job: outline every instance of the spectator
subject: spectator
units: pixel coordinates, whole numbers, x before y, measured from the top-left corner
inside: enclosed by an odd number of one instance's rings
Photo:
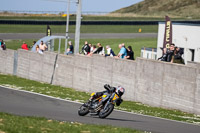
[[[28,47],[28,46],[24,41],[21,47],[21,48],[25,50],[29,50]]]
[[[43,54],[43,53],[39,47],[39,45],[37,45],[36,48],[36,52],[42,54]]]
[[[90,48],[87,41],[85,41],[85,43],[82,48],[82,53],[84,53],[84,55],[88,55],[90,52]]]
[[[36,42],[37,41],[33,41],[32,46],[31,46],[28,48],[32,49]]]
[[[40,49],[43,53],[47,48],[47,47],[45,43],[44,44],[42,40],[39,46]]]
[[[127,53],[128,51],[126,47],[125,48],[125,43],[122,43],[122,48],[123,46],[126,50]]]
[[[1,39],[0,40],[0,50],[6,50],[6,46],[4,41]]]
[[[181,55],[180,48],[176,47],[175,46],[174,55],[172,57],[172,63],[184,64],[184,62]]]
[[[167,62],[172,62],[172,57],[174,54],[174,50],[175,44],[171,44],[169,50],[167,52]]]
[[[91,43],[89,43],[90,51],[91,53],[93,51],[93,47]]]
[[[102,43],[98,43],[97,45],[98,47],[96,51],[93,53],[96,54],[104,55],[105,53],[104,47],[100,44]]]
[[[97,49],[95,44],[94,46],[93,44],[91,53],[94,53]]]
[[[130,46],[128,46],[127,51],[127,56],[125,58],[130,60],[134,60],[134,52],[132,51],[132,47]]]
[[[158,58],[158,60],[163,61],[167,61],[167,48],[163,48],[163,53],[162,57]]]
[[[69,43],[69,48],[67,50],[66,55],[71,54],[73,54],[73,51],[74,49],[71,41],[67,42]]]
[[[107,52],[108,53],[104,55],[107,56],[112,56],[110,57],[116,56],[114,52],[110,47],[109,45],[106,46]]]
[[[95,55],[95,53],[97,50],[96,45],[93,45],[92,47],[92,51],[87,55],[92,56],[94,53]]]
[[[121,45],[123,44],[119,44],[120,51],[117,57],[123,59],[124,59],[125,55],[126,57],[127,55],[126,49]]]

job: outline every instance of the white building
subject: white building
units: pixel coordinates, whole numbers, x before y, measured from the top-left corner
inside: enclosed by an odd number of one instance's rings
[[[142,58],[151,59],[155,59],[156,61],[157,57],[157,49],[155,48],[146,48],[144,46],[141,50],[141,56]]]
[[[172,41],[177,47],[184,48],[184,58],[186,65],[188,60],[189,61],[200,62],[200,25],[190,24],[176,23],[172,23]],[[157,58],[161,57],[162,56],[162,52],[161,48],[163,47],[163,43],[165,30],[165,24],[164,22],[160,22],[159,25],[158,33],[157,50]]]

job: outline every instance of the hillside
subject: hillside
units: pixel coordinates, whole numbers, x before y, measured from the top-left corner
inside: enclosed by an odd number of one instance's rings
[[[141,2],[131,6],[123,8],[113,12],[111,13],[120,13],[125,14],[129,13],[130,14],[134,14],[140,16],[162,17],[163,16],[168,15],[172,17],[175,17],[200,18],[200,13],[199,15],[200,9],[200,0],[145,0]]]

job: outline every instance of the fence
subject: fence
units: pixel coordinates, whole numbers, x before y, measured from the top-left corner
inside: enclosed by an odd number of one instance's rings
[[[138,58],[134,61],[118,59],[96,55],[91,57],[80,55],[69,56],[63,55],[58,55],[55,53],[46,52],[42,55],[37,53],[21,50],[16,51],[12,50],[8,50],[4,51],[0,51],[0,73],[13,74],[25,78],[42,82],[51,83],[55,85],[59,85],[72,88],[83,91],[90,92],[102,91],[105,83],[115,86],[120,85],[125,86],[126,92],[123,99],[140,102],[153,106],[174,109],[178,109],[187,112],[198,114],[200,114],[200,69],[198,64],[189,63],[188,66],[157,61]]]
[[[158,25],[159,22],[163,22],[161,21],[81,21],[81,25]],[[43,21],[39,20],[38,21],[36,20],[0,20],[0,24],[15,24],[32,25],[66,25],[66,21],[49,21],[41,20]],[[181,23],[196,24],[200,24],[200,21],[172,21],[175,23]],[[76,23],[76,21],[71,21],[70,20],[69,25],[75,25]]]

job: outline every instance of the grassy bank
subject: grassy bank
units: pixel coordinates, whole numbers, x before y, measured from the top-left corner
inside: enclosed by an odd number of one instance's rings
[[[21,78],[14,76],[0,74],[0,85],[11,87],[16,89],[25,90],[38,93],[47,95],[61,98],[70,100],[83,102],[89,99],[90,95],[87,93],[74,90],[74,89],[57,86],[52,85],[29,80]],[[168,119],[182,121],[191,123],[200,124],[200,116],[183,112],[176,110],[169,110],[161,108],[155,107],[150,107],[150,106],[135,102],[129,101],[124,101],[118,108],[118,109],[141,114],[154,116]],[[103,87],[102,85],[102,90],[104,90]]]
[[[125,43],[127,47],[128,46],[132,46],[133,50],[135,54],[135,57],[139,57],[140,55],[141,48],[144,46],[145,47],[151,47],[156,48],[157,46],[157,39],[155,38],[138,38],[134,39],[82,39],[80,41],[80,50],[82,46],[83,45],[85,40],[86,40],[90,43],[95,44],[95,45],[100,42],[104,47],[104,49],[106,45],[110,45],[112,49],[113,49],[116,54],[119,52],[118,44],[123,43]],[[27,39],[29,40],[16,40],[6,41],[7,48],[17,50],[19,47],[20,49],[23,42],[24,41],[29,45],[31,45],[33,41],[33,39]],[[62,40],[61,49],[61,53],[63,53],[64,52],[65,42],[66,41]],[[55,43],[55,51],[57,51],[58,47],[58,40],[56,40]],[[71,40],[73,43],[74,45],[74,40]]]
[[[138,33],[138,31],[141,27],[142,30],[142,33],[157,33],[158,31],[158,26],[156,25],[82,25],[81,28],[81,33]],[[16,25],[0,24],[0,33],[46,33],[46,30],[47,26],[45,25]],[[64,25],[50,25],[53,34],[54,33],[65,33],[66,31],[66,26]],[[69,28],[69,33],[75,33],[75,25],[70,25]]]
[[[31,117],[25,117],[12,115],[0,112],[0,133],[101,133],[103,132],[108,133],[106,132],[113,133],[122,133],[120,132],[127,133],[143,133],[140,131],[138,131],[126,128],[121,128],[109,126],[103,126],[95,125],[85,124],[74,122],[62,122],[53,120],[49,120],[45,118]]]

